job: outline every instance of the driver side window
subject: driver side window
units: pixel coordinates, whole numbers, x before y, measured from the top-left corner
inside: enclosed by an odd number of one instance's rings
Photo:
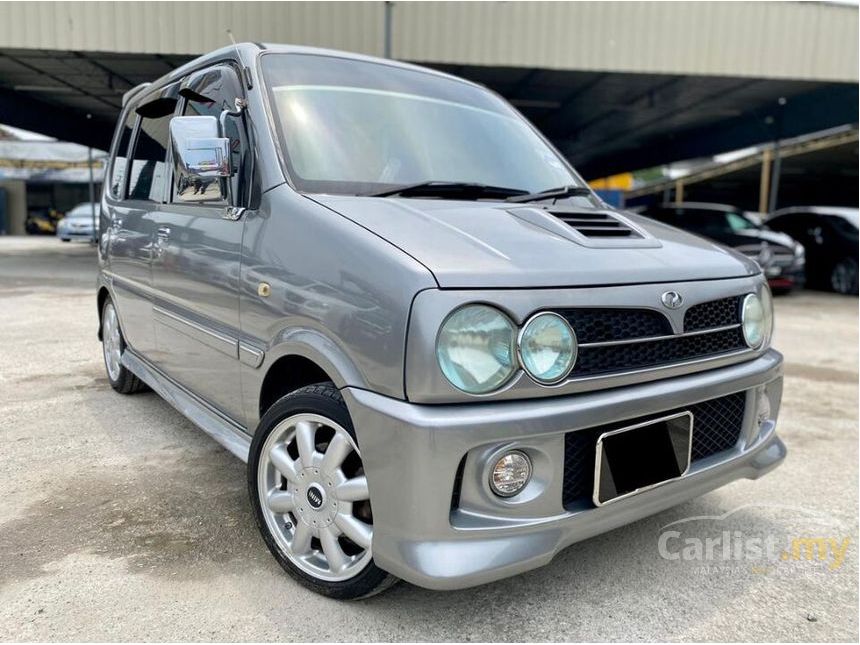
[[[242,85],[236,72],[227,65],[222,65],[193,74],[184,85],[180,93],[185,99],[182,116],[210,116],[219,119],[224,110],[236,111],[236,98],[243,98]],[[229,139],[231,176],[226,180],[230,183],[233,205],[239,206],[245,204],[247,199],[247,179],[249,147],[244,128],[242,117],[227,116],[224,121],[224,132],[220,135]],[[175,201],[204,202],[211,205],[227,205],[227,200],[221,198],[221,191],[209,191],[202,181],[200,186],[182,186],[176,185],[180,178],[174,177],[173,195]],[[190,192],[192,199],[177,199],[177,195],[181,193],[185,195]],[[208,198],[209,193],[215,198]],[[216,179],[206,181],[222,181]]]

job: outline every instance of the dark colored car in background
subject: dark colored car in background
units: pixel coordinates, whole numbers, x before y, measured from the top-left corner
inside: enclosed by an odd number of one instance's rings
[[[27,214],[25,221],[25,230],[28,235],[53,235],[56,233],[58,220],[62,218],[62,214],[52,208],[32,210]]]
[[[787,208],[775,211],[765,222],[769,228],[789,235],[803,244],[807,252],[806,276],[810,286],[827,289],[844,294],[858,294],[858,212],[857,208],[807,206]]]
[[[667,203],[646,209],[643,215],[708,238],[733,249],[754,260],[761,266],[774,293],[787,293],[796,287],[803,286],[805,279],[805,251],[803,246],[787,234],[774,231],[754,221],[740,209],[733,206],[709,203],[682,202],[678,203]]]

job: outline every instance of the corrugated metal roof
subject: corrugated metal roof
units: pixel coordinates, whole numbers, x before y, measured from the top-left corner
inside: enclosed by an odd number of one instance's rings
[[[393,3],[392,55],[396,58],[421,62],[650,73],[719,75],[857,82],[858,78],[858,9],[852,5],[815,2],[397,2]],[[384,44],[384,2],[116,2],[0,2],[0,48],[34,48],[62,50],[182,54],[198,54],[226,45],[228,27],[238,40],[285,42],[334,48],[382,56]]]

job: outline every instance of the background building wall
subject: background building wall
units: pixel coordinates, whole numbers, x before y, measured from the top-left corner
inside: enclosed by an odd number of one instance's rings
[[[27,198],[26,183],[22,180],[6,180],[0,179],[0,200],[5,195],[6,234],[20,235],[25,233],[25,222],[27,210]]]
[[[857,6],[818,2],[396,2],[390,4],[392,52],[394,58],[421,62],[676,74],[721,75],[842,81],[858,81],[858,29]],[[231,29],[237,40],[284,42],[337,48],[374,55],[384,54],[386,8],[384,2],[132,2],[0,2],[0,47],[148,53],[199,54],[228,44],[226,29]]]

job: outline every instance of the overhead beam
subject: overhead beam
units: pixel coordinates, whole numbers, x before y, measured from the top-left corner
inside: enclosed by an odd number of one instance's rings
[[[716,165],[691,173],[679,179],[669,179],[652,183],[626,193],[626,197],[630,199],[651,194],[658,194],[670,188],[677,188],[679,183],[688,186],[707,181],[764,163],[768,166],[771,162],[773,146],[768,146],[759,152],[724,164]],[[860,136],[856,128],[850,128],[842,131],[811,139],[784,143],[780,148],[780,153],[783,158],[788,158],[813,152],[857,143]],[[761,181],[761,190],[765,189],[769,181],[763,174]]]
[[[662,136],[649,138],[647,146],[608,149],[604,154],[599,148],[583,150],[577,140],[554,142],[587,178],[595,178],[652,167],[678,160],[704,157],[784,138],[790,138],[847,124],[856,124],[858,120],[858,86],[854,84],[830,85],[792,98],[781,108],[776,101],[769,107],[747,112],[740,116],[711,123],[704,127],[681,131],[674,131]],[[775,126],[777,109],[782,109],[781,133],[777,133]]]
[[[34,99],[24,93],[0,88],[0,123],[50,136],[65,141],[69,141],[105,150],[109,148],[113,133],[114,124],[106,119],[95,117],[89,119],[84,115],[59,106]]]

